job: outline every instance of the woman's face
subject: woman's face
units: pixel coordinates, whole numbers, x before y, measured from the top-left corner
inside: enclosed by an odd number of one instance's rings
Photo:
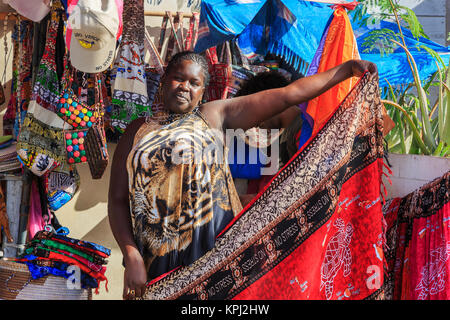
[[[166,108],[176,113],[185,113],[194,109],[199,103],[203,95],[205,88],[204,84],[205,80],[203,72],[200,65],[190,60],[183,60],[175,66],[172,69],[169,73],[164,76],[162,83],[162,91],[164,104]]]

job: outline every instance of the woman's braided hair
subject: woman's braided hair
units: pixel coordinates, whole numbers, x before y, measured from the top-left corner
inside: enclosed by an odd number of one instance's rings
[[[177,66],[180,62],[185,60],[189,60],[198,64],[202,69],[204,77],[204,84],[205,88],[208,85],[210,76],[209,75],[209,69],[208,64],[206,59],[203,55],[196,53],[192,51],[184,51],[177,53],[171,58],[167,65],[165,72],[167,74],[171,72],[173,68]]]

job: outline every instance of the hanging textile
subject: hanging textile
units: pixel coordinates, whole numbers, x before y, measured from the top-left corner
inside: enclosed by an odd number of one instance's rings
[[[336,6],[333,16],[329,20],[316,53],[307,72],[307,76],[325,71],[352,59],[359,59],[359,55],[358,48],[351,24],[345,9],[341,6]],[[300,147],[312,137],[316,135],[318,131],[335,111],[339,104],[348,93],[357,81],[356,77],[352,77],[340,83],[318,97],[308,102],[301,104],[303,125],[301,131],[297,133],[297,140],[300,139]]]
[[[144,5],[142,0],[132,0],[123,2],[123,32],[122,37],[111,73],[112,106],[111,107],[111,126],[115,128],[120,132],[123,132],[129,123],[136,118],[148,115],[150,111],[147,91],[146,74],[144,58],[145,57],[144,44],[145,30]]]
[[[243,210],[216,239],[216,246],[191,265],[183,267],[149,283],[145,299],[349,299],[382,298],[383,242],[383,230],[380,187],[383,165],[383,125],[377,76],[370,76],[366,73],[345,99],[338,110],[306,148],[299,151],[254,200],[247,205]]]
[[[19,19],[14,27],[11,38],[13,46],[12,72],[11,91],[10,97],[6,111],[3,117],[3,133],[6,135],[13,135],[17,137],[22,123],[26,114],[31,97],[31,72],[32,68],[31,64],[33,52],[33,41],[34,27],[32,21],[23,21]]]
[[[383,211],[387,224],[386,243],[388,248],[386,253],[387,273],[385,282],[386,288],[386,298],[393,300],[450,300],[450,234],[450,170],[447,173],[404,197],[389,199],[383,207]]]
[[[60,79],[58,76],[58,60],[57,56],[61,54],[61,50],[58,50],[60,44],[57,40],[61,34],[62,28],[64,23],[63,18],[63,11],[59,1],[55,1],[52,8],[51,19],[48,28],[44,53],[40,63],[33,89],[32,97],[24,120],[21,126],[17,141],[17,152],[20,160],[35,174],[40,176],[50,171],[65,161],[65,152],[63,134],[64,121],[55,113],[60,91]],[[66,129],[72,128],[67,125]]]

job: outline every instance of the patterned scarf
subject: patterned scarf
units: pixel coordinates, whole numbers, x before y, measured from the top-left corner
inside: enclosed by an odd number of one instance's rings
[[[189,266],[182,267],[150,283],[144,299],[348,299],[383,298],[383,218],[381,208],[381,178],[383,167],[383,125],[377,77],[365,74],[344,100],[338,110],[308,145],[298,152],[253,201],[249,203],[217,238],[215,247]]]

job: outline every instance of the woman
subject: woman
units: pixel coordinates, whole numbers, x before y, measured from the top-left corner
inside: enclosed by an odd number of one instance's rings
[[[377,73],[376,65],[366,61],[352,60],[320,74],[298,80],[283,88],[272,89],[231,99],[214,101],[199,105],[209,79],[207,62],[201,55],[183,51],[172,58],[161,81],[162,100],[166,113],[163,117],[153,116],[149,119],[141,118],[131,122],[117,145],[112,163],[108,205],[108,212],[111,229],[124,257],[124,299],[143,296],[146,282],[183,265],[190,264],[214,247],[215,238],[242,208],[234,186],[228,166],[223,160],[227,157],[220,154],[220,147],[223,142],[225,129],[249,129],[295,105],[314,98],[340,82],[352,76],[362,76],[365,71]]]

